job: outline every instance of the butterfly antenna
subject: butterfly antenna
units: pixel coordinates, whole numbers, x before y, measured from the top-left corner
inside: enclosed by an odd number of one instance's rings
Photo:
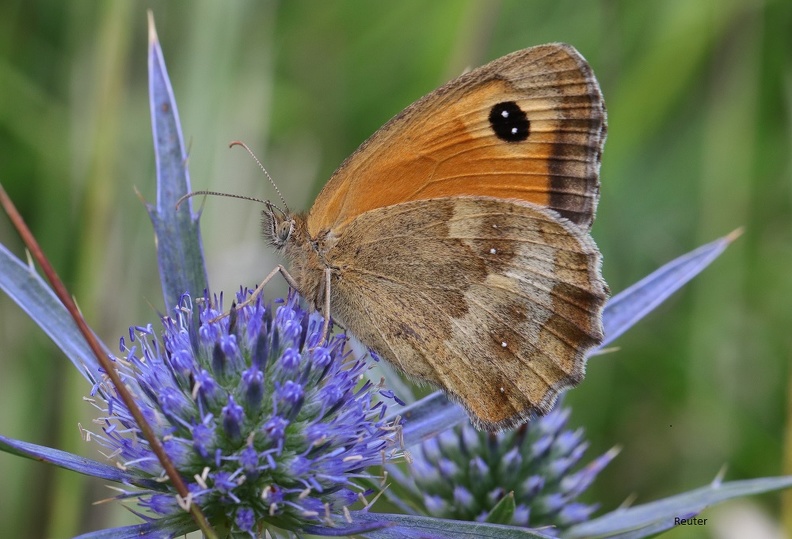
[[[191,192],[181,197],[177,202],[175,207],[178,211],[179,206],[186,200],[194,196],[201,195],[221,196],[226,197],[235,198],[257,202],[264,204],[267,204],[267,202],[263,200],[257,198],[240,195],[226,193],[214,191],[202,190]]]
[[[236,146],[240,146],[244,148],[250,155],[255,161],[267,177],[277,193],[286,210],[288,211],[288,207],[285,200],[280,191],[278,187],[271,176],[254,153],[244,142],[238,141],[232,141],[229,145],[230,148]]]

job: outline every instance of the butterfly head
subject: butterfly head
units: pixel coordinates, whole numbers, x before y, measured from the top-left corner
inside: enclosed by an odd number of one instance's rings
[[[264,233],[272,245],[279,250],[285,247],[293,237],[295,230],[296,222],[289,212],[282,210],[267,200],[266,205],[266,209],[263,213],[263,223]]]
[[[306,226],[306,219],[304,214],[300,213],[292,214],[287,207],[284,211],[267,200],[266,208],[263,212],[263,231],[265,236],[270,243],[288,262],[291,278],[290,285],[315,307],[322,304],[322,292],[320,288],[324,269],[316,249],[316,242],[310,241]]]

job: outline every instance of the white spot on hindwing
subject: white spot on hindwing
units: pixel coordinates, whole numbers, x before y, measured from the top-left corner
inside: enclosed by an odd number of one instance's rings
[[[483,282],[472,284],[463,294],[470,310],[452,326],[445,343],[463,357],[476,357],[482,354],[491,357],[501,353],[492,346],[521,354],[533,348],[552,313],[553,303],[551,292],[554,284],[556,248],[549,246],[542,230],[547,224],[547,216],[532,207],[515,208],[513,203],[464,199],[460,199],[454,202],[454,212],[448,222],[448,237],[461,239],[484,260],[493,263],[487,266],[491,271]],[[498,265],[495,258],[488,257],[483,253],[497,254],[499,250],[494,248],[481,251],[481,242],[493,239],[504,240],[504,231],[511,236],[512,230],[515,237],[524,240],[510,245],[508,264]],[[514,312],[515,306],[526,316],[511,321],[509,313]],[[498,224],[486,223],[497,215],[503,215],[503,222]],[[492,334],[501,336],[493,343]],[[482,367],[470,365],[474,371]]]

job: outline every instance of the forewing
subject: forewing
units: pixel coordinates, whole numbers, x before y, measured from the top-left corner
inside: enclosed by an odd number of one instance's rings
[[[308,230],[313,238],[332,228],[338,234],[357,216],[367,211],[408,201],[459,195],[488,196],[526,201],[555,210],[585,230],[590,229],[599,196],[599,169],[606,128],[605,110],[598,84],[588,64],[573,47],[562,44],[549,44],[514,52],[457,78],[413,104],[379,130],[339,167],[317,198],[308,218]],[[525,114],[525,123],[518,119],[519,114]],[[515,136],[509,133],[514,120]]]

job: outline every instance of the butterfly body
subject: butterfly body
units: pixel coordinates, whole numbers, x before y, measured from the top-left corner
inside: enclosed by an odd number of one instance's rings
[[[330,315],[367,346],[411,377],[440,387],[465,407],[476,427],[492,431],[512,427],[550,409],[560,391],[583,379],[586,352],[602,341],[601,312],[608,290],[600,274],[600,254],[588,233],[599,194],[598,170],[605,129],[605,111],[596,81],[581,56],[567,45],[546,45],[513,53],[460,77],[408,107],[363,144],[333,175],[308,214],[288,214],[267,206],[264,230],[288,261],[299,292],[320,311],[328,300]]]

